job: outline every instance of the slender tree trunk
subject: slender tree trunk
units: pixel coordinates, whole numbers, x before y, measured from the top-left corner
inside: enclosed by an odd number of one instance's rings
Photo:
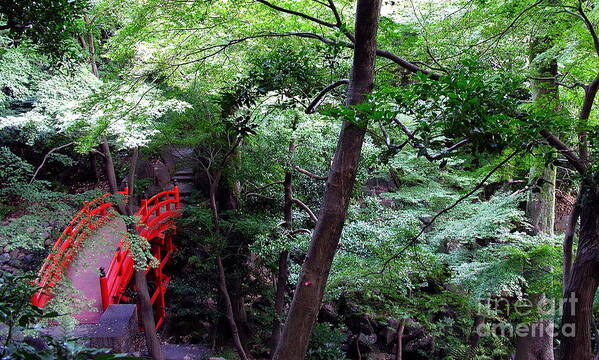
[[[118,193],[118,184],[116,178],[116,174],[112,157],[109,144],[106,136],[102,136],[101,140],[101,144],[104,155],[104,171],[109,184],[110,192],[114,194]],[[90,31],[87,35],[87,41],[83,35],[80,35],[78,39],[82,47],[88,52],[90,65],[92,73],[99,79],[100,75],[97,67],[95,49],[93,33]],[[87,15],[85,15],[84,20],[87,26],[92,26]]]
[[[564,296],[571,276],[573,243],[579,216],[580,216],[580,191],[575,203],[568,220],[568,225],[564,235],[563,250],[563,286]]]
[[[94,177],[96,184],[99,183],[100,179],[100,173],[98,170],[98,160],[97,162],[98,154],[95,152],[91,152],[89,153],[90,165],[91,171]]]
[[[113,161],[109,144],[107,138],[103,135],[102,140],[102,147],[104,155],[104,162],[105,174],[107,178],[109,184],[110,192],[115,194],[119,191],[116,176],[116,174]]]
[[[156,332],[154,315],[148,288],[145,269],[136,269],[134,273],[134,278],[137,296],[140,306],[140,315],[145,335],[147,348],[150,355],[154,360],[164,360],[164,356],[159,339]],[[134,148],[130,160],[130,165],[128,177],[129,191],[129,201],[127,205],[127,213],[130,217],[134,215],[134,210],[133,199],[135,192],[136,171],[139,157],[139,148]],[[138,233],[134,225],[129,223],[128,230],[131,233]]]
[[[572,269],[571,275],[565,293],[565,299],[563,308],[561,342],[560,349],[560,360],[591,360],[593,356],[591,345],[591,328],[593,300],[599,284],[599,242],[599,189],[595,186],[584,181],[581,190],[580,219],[580,234],[578,251]]]
[[[225,304],[227,322],[228,322],[236,350],[241,360],[246,360],[250,359],[249,354],[246,350],[241,340],[239,330],[237,325],[232,301],[227,287],[226,276],[223,265],[221,256],[220,254],[216,256],[216,263],[218,271],[219,283],[219,288],[222,293]],[[220,217],[217,198],[218,187],[222,176],[222,170],[218,169],[214,175],[210,184],[209,195],[209,201],[212,214],[213,224],[213,232],[216,236],[220,236]]]
[[[234,317],[232,304],[227,287],[225,274],[220,255],[216,257],[219,275],[219,287],[223,295],[225,301],[226,311],[226,316],[229,323],[230,328],[236,349],[241,360],[247,360],[249,359],[243,346],[241,342],[236,322]]]
[[[395,356],[395,360],[402,360],[403,356],[403,336],[405,327],[406,319],[402,319],[398,328],[397,335],[397,350]]]
[[[366,128],[357,124],[343,123],[328,179],[325,193],[320,212],[308,252],[301,271],[280,343],[275,352],[273,360],[299,360],[304,358],[312,329],[316,320],[323,296],[331,266],[339,241],[354,184]],[[351,106],[363,102],[365,94],[372,92],[374,80],[374,68],[376,49],[376,35],[378,27],[381,0],[359,0],[357,5],[354,58],[350,83],[347,96],[347,105]]]
[[[530,174],[532,178],[537,184],[536,188],[529,193],[526,210],[526,214],[535,234],[543,234],[547,236],[553,236],[554,232],[555,208],[555,196],[556,174],[556,170],[554,166],[548,166],[541,170],[540,176],[535,176],[535,169],[532,169]]]
[[[273,320],[271,336],[271,356],[273,356],[281,337],[281,321],[285,304],[285,291],[288,281],[288,260],[289,252],[285,250],[279,254],[278,265],[278,272],[275,297],[275,317]],[[284,215],[285,227],[289,232],[292,228],[293,203],[292,182],[292,175],[290,170],[288,170],[285,175],[284,185]],[[292,149],[293,142],[290,147]]]

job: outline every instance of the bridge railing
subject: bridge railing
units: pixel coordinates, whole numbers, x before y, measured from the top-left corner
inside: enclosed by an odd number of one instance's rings
[[[140,208],[136,214],[139,218],[137,228],[138,233],[152,244],[152,252],[160,263],[156,269],[148,268],[146,272],[156,283],[156,287],[151,296],[151,301],[156,311],[157,328],[165,319],[165,308],[164,297],[170,277],[163,274],[163,268],[170,258],[174,249],[171,230],[175,230],[173,219],[179,215],[180,205],[180,196],[179,189],[176,185],[171,189],[157,194],[148,199],[142,200]],[[41,289],[32,296],[32,304],[43,308],[52,297],[52,290],[64,274],[65,270],[69,267],[89,234],[116,215],[115,204],[107,200],[110,193],[86,203],[73,218],[54,245],[38,275],[36,284]],[[99,284],[103,309],[127,299],[124,293],[130,283],[134,273],[134,261],[126,243],[122,238],[105,275],[102,268]],[[120,194],[127,196],[129,189],[125,188]]]
[[[89,234],[111,218],[116,215],[113,210],[114,203],[107,201],[109,194],[105,195],[84,203],[84,207],[75,215],[54,244],[42,267],[39,272],[34,285],[40,289],[32,296],[32,304],[43,308],[52,296],[52,290],[63,275],[65,271],[73,261],[75,256]],[[118,193],[127,197],[128,191],[128,187]]]
[[[171,190],[161,192],[146,200],[142,200],[140,208],[135,215],[139,217],[137,229],[138,233],[149,241],[159,239],[164,242],[165,231],[174,228],[172,220],[179,215],[180,205],[180,195],[178,186],[174,186]],[[110,304],[114,304],[126,299],[125,291],[134,274],[134,261],[123,239],[116,251],[104,279],[100,279],[103,309],[106,309]],[[154,256],[161,262],[156,272],[156,290],[162,294],[162,299],[165,290],[163,280],[162,268],[169,258],[174,248],[170,240],[162,244],[154,251]],[[159,326],[163,317],[159,316],[157,326]],[[153,304],[158,297],[151,295]],[[153,269],[146,269],[147,273]],[[164,254],[160,253],[162,248]]]

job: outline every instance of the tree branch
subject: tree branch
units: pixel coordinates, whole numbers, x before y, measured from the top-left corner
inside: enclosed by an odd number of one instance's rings
[[[581,175],[585,175],[587,171],[587,164],[580,158],[578,156],[574,150],[570,148],[558,139],[557,137],[546,130],[541,130],[540,133],[547,141],[551,146],[558,150],[574,167]]]
[[[34,181],[39,172],[46,162],[49,156],[50,155],[56,151],[58,151],[66,147],[70,146],[74,144],[74,142],[72,142],[56,147],[52,149],[47,153],[45,155],[43,159],[41,164],[38,167],[34,173],[29,183],[30,185]]]
[[[426,225],[422,227],[419,233],[404,246],[401,250],[390,257],[383,263],[382,269],[378,272],[379,274],[384,272],[388,266],[390,262],[398,258],[410,247],[416,244],[419,239],[432,224],[442,215],[450,211],[479,190],[493,174],[506,164],[523,149],[517,149],[508,156],[497,165],[473,188],[467,193],[458,199],[452,204],[437,213]]]
[[[312,178],[319,180],[327,180],[328,178],[328,176],[320,176],[315,174],[296,165],[294,165],[293,168],[297,171]]]
[[[186,65],[201,61],[220,53],[230,46],[252,39],[275,37],[288,37],[292,36],[317,40],[329,45],[342,46],[350,49],[354,49],[354,44],[350,42],[336,41],[318,34],[306,32],[289,32],[285,33],[271,33],[254,35],[231,40],[224,44],[212,45],[191,53],[186,56],[213,49],[217,49],[212,53],[197,59],[187,61],[176,64],[171,64],[171,66],[179,66]],[[441,75],[430,71],[418,66],[414,63],[404,59],[388,51],[380,49],[376,49],[376,55],[388,59],[412,73],[421,72],[426,75],[428,75],[431,79],[438,80]]]
[[[288,233],[289,236],[293,236],[293,235],[301,233],[312,234],[312,232],[308,229],[300,228],[302,229],[296,229]]]
[[[254,188],[253,191],[257,191],[262,190],[271,186],[284,184],[284,182],[282,181],[274,181],[276,182],[269,183],[265,185],[257,187]]]
[[[285,13],[301,17],[321,25],[331,28],[337,28],[336,24],[321,20],[312,16],[293,10],[284,8],[273,4],[265,0],[256,0],[256,1],[265,5],[275,10]]]
[[[599,38],[596,31],[594,26],[582,8],[582,2],[580,2],[578,7],[577,9],[579,13],[581,18],[585,24],[592,37],[595,50],[598,56],[599,56]]]
[[[422,150],[422,155],[428,160],[432,162],[441,158],[450,152],[459,148],[470,142],[469,138],[465,138],[434,155],[430,155],[427,149],[424,145],[417,143],[412,144],[413,147]],[[393,121],[400,126],[402,130],[408,137],[412,141],[416,140],[415,135],[405,124],[398,119],[394,117]]]
[[[326,94],[338,87],[345,84],[349,84],[349,79],[342,79],[324,88],[314,99],[308,106],[305,110],[305,114],[310,114],[314,113],[316,109],[320,104],[321,101]]]
[[[317,218],[310,208],[304,203],[300,200],[296,198],[291,198],[292,202],[296,204],[305,211],[314,223],[317,223]]]

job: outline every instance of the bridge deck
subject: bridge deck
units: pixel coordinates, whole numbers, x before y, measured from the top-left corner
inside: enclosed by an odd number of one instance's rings
[[[75,258],[73,262],[66,272],[66,276],[69,280],[73,288],[78,290],[73,300],[79,303],[81,308],[75,317],[80,323],[98,323],[102,310],[102,301],[100,292],[99,277],[99,267],[103,267],[107,272],[120,241],[126,231],[126,227],[124,221],[119,218],[114,218],[95,231],[86,239],[84,245]]]

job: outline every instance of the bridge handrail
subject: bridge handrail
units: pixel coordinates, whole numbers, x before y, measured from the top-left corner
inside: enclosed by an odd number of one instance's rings
[[[72,262],[87,236],[101,225],[117,215],[114,210],[115,204],[105,199],[112,194],[106,194],[83,204],[83,208],[75,215],[52,247],[52,251],[47,257],[38,274],[38,279],[34,282],[40,288],[32,297],[32,304],[43,308],[52,297],[52,290]],[[172,189],[161,192],[148,199],[142,200],[140,208],[135,215],[139,217],[137,228],[139,234],[148,240],[159,239],[161,243],[159,248],[165,250],[165,254],[156,270],[161,280],[151,298],[152,305],[157,301],[159,312],[156,325],[158,328],[164,320],[164,295],[166,284],[170,278],[162,274],[162,269],[170,257],[174,247],[170,238],[165,242],[165,232],[175,228],[172,219],[180,215],[180,197],[179,188],[175,185]],[[100,276],[100,287],[102,299],[102,305],[104,309],[110,304],[120,302],[129,283],[134,273],[134,262],[129,249],[125,249],[125,239],[121,239],[105,276]],[[119,194],[129,196],[128,187]],[[160,255],[160,249],[157,254]],[[149,267],[146,272],[150,271]]]
[[[139,234],[150,241],[174,226],[171,221],[163,221],[179,216],[180,204],[180,196],[178,186],[174,186],[171,190],[167,190],[159,193],[149,199],[141,201],[141,208],[135,213],[139,218],[137,229]],[[129,249],[123,250],[126,246],[125,239],[121,240],[105,276],[107,280],[103,293],[103,307],[105,308],[110,304],[119,302],[122,297],[127,285],[133,276],[134,270],[134,261],[130,253]],[[160,211],[163,206],[167,209],[164,211]],[[160,224],[164,226],[155,226]]]
[[[86,237],[89,236],[89,232],[85,232],[85,227],[90,231],[95,230],[98,226],[105,222],[115,214],[109,211],[114,205],[113,203],[105,200],[110,194],[105,195],[84,203],[83,207],[72,219],[56,241],[51,250],[38,274],[35,284],[40,290],[33,295],[31,303],[42,308],[51,297],[51,291],[66,269],[74,259],[74,255],[82,244]],[[126,196],[128,193],[128,188],[118,193]],[[96,217],[98,217],[95,221],[91,221]],[[93,208],[94,204],[98,206]]]

